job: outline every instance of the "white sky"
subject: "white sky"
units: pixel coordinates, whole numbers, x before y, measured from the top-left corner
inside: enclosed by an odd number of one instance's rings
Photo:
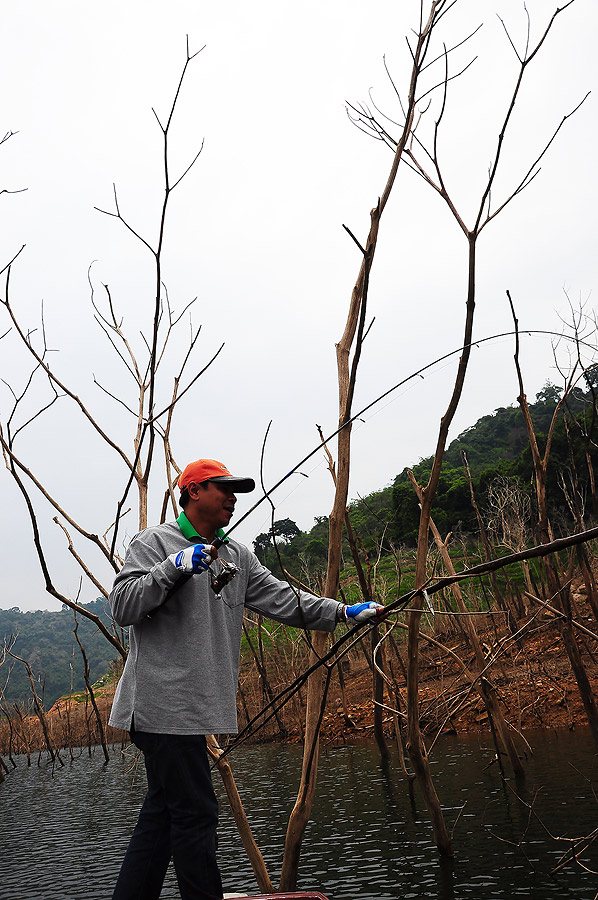
[[[41,301],[53,368],[92,408],[104,427],[131,453],[132,425],[124,411],[93,385],[93,375],[126,402],[135,404],[134,387],[93,320],[87,272],[90,262],[98,299],[105,281],[129,336],[141,356],[140,330],[149,334],[153,305],[151,260],[120,223],[93,208],[112,209],[114,181],[124,217],[153,244],[161,199],[161,136],[151,107],[165,120],[185,57],[185,34],[193,51],[207,45],[189,69],[171,131],[172,173],[176,178],[205,140],[198,164],[172,197],[164,254],[164,279],[175,311],[197,296],[192,321],[203,328],[190,371],[200,369],[224,340],[224,351],[179,408],[172,444],[179,465],[203,455],[223,460],[235,474],[258,476],[262,437],[273,419],[265,456],[265,481],[268,487],[317,444],[316,422],[330,434],[337,420],[335,343],[341,336],[360,258],[343,224],[365,243],[370,211],[386,182],[391,152],[362,134],[348,121],[344,103],[366,101],[371,87],[376,104],[398,120],[400,113],[383,65],[383,56],[402,94],[410,71],[405,35],[418,22],[419,2],[330,0],[293,4],[270,0],[217,4],[198,1],[83,4],[69,0],[5,4],[0,42],[0,76],[4,87],[0,131],[19,132],[0,148],[1,188],[27,192],[0,195],[0,257],[2,266],[26,243],[11,275],[11,299],[25,329],[39,328]],[[556,139],[535,181],[479,238],[476,337],[511,330],[506,289],[514,296],[521,328],[559,330],[569,299],[591,311],[596,274],[595,227],[596,100],[593,93]],[[402,378],[461,344],[467,280],[465,238],[438,198],[414,174],[403,168],[383,220],[371,282],[368,311],[377,318],[363,350],[355,411]],[[437,48],[455,43],[483,22],[483,30],[453,56],[455,70],[476,55],[475,65],[451,87],[439,147],[446,177],[457,206],[471,225],[518,68],[497,14],[503,18],[519,48],[525,42],[526,18],[521,0],[459,0],[438,35]],[[515,112],[493,198],[496,204],[517,183],[560,121],[595,86],[598,9],[592,0],[578,0],[559,17],[539,57],[531,64]],[[101,533],[108,527],[127,476],[123,464],[97,440],[67,398],[19,436],[16,451],[85,529]],[[432,452],[453,381],[456,357],[376,406],[354,432],[350,497],[366,494],[391,482],[398,472]],[[0,607],[59,608],[44,592],[26,511],[8,472],[0,475],[3,573]],[[488,412],[517,400],[511,338],[476,348],[451,438]],[[333,487],[321,452],[276,495],[276,518],[293,518],[303,530],[331,509]],[[73,598],[80,579],[48,504],[37,507],[55,586]],[[549,337],[523,339],[521,359],[531,400],[549,377],[558,384]],[[13,329],[0,343],[0,376],[19,393],[30,367]],[[161,398],[165,402],[189,331],[186,318],[165,362]],[[270,525],[266,503],[234,535],[248,544]],[[534,41],[558,4],[528,0]],[[164,485],[158,457],[150,517],[156,521]],[[0,417],[5,424],[12,403],[9,390],[0,384]],[[429,134],[438,98],[422,122],[422,138]],[[84,582],[80,598],[89,602],[99,592]],[[98,559],[80,542],[77,546],[95,568]],[[0,311],[0,335],[9,327],[4,309]],[[441,68],[429,73],[430,83],[442,79]],[[250,498],[239,498],[239,516]],[[131,513],[128,534],[137,530]]]

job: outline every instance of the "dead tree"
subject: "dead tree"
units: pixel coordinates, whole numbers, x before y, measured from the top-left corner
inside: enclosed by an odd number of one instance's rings
[[[78,633],[78,622],[76,612],[74,614],[75,625],[74,630],[75,638],[82,656],[84,665],[84,678],[88,696],[91,702],[97,725],[101,744],[104,755],[105,761],[109,763],[109,755],[106,743],[105,733],[100,712],[97,705],[95,694],[90,679],[90,669],[89,664],[85,650]]]
[[[570,427],[566,417],[564,422],[569,452],[570,461],[569,480],[571,485],[567,484],[564,473],[559,473],[559,481],[569,509],[575,521],[576,530],[581,531],[585,530],[584,511],[584,499],[579,483],[576,463],[570,431]],[[598,621],[598,603],[596,583],[586,546],[576,548],[577,560],[585,585],[587,600],[596,621]]]
[[[487,710],[490,721],[497,731],[515,774],[520,775],[524,774],[523,766],[502,711],[496,690],[487,673],[487,661],[473,620],[469,615],[458,582],[452,585],[453,594],[458,611],[462,614],[462,623],[469,643],[474,652],[475,660],[475,667],[480,676],[476,686]],[[432,518],[428,522],[435,542],[439,550],[446,570],[448,574],[455,575],[455,569],[448,551]],[[408,472],[417,495],[421,497],[421,488],[417,483],[412,472]],[[500,754],[500,748],[497,746],[497,753]]]
[[[150,317],[133,330],[142,333],[138,350],[135,339],[124,327],[122,314],[108,284],[95,285],[93,267],[88,271],[93,316],[125,373],[128,389],[114,388],[94,376],[95,387],[128,415],[132,427],[125,435],[113,433],[113,424],[106,425],[51,361],[52,350],[43,310],[39,330],[24,325],[13,301],[11,275],[19,253],[0,272],[6,276],[0,307],[8,319],[10,338],[16,338],[30,362],[30,370],[22,385],[11,384],[9,378],[4,379],[12,400],[0,423],[0,440],[4,461],[20,492],[31,523],[33,541],[47,592],[82,616],[91,619],[123,660],[127,653],[121,636],[56,584],[51,560],[44,545],[37,506],[38,497],[55,511],[54,522],[63,530],[69,551],[87,584],[108,597],[109,586],[98,572],[107,568],[112,577],[122,568],[123,519],[135,501],[130,499],[132,488],[136,489],[136,532],[147,526],[150,486],[156,485],[156,496],[161,499],[164,519],[170,507],[176,513],[177,505],[174,490],[180,469],[171,442],[173,420],[182,399],[195,389],[203,373],[220,354],[223,343],[199,366],[195,360],[200,330],[191,322],[189,337],[182,343],[178,337],[181,325],[191,313],[193,299],[176,312],[171,305],[165,285],[164,252],[172,197],[198,160],[204,144],[191,154],[188,164],[175,174],[172,170],[172,137],[180,95],[190,67],[199,53],[190,53],[187,41],[186,57],[170,108],[163,119],[153,110],[162,137],[162,194],[155,218],[154,239],[136,229],[123,210],[114,185],[112,209],[97,208],[100,213],[115,220],[138,248],[142,248],[151,266],[153,289],[144,306]],[[98,453],[115,456],[125,472],[121,487],[116,490],[112,520],[90,528],[40,476],[28,458],[30,451],[20,447],[32,424],[51,416],[58,399],[69,403],[85,429],[90,428],[99,445]],[[166,370],[171,349],[177,353],[177,361],[170,371]]]
[[[384,691],[384,678],[379,665],[372,664],[372,690],[374,706],[374,736],[382,758],[388,758],[389,754],[384,735],[382,720],[382,710]],[[361,596],[364,602],[372,602],[374,598],[370,576],[365,574],[352,525],[348,507],[346,507],[344,519],[345,531],[353,562],[355,566],[359,583]],[[324,449],[328,459],[328,467],[336,487],[336,472],[333,459],[325,440],[320,426],[317,426]],[[344,678],[342,672],[342,665],[339,664],[338,669],[345,719],[345,723],[350,724],[351,720],[348,714],[345,693]],[[372,659],[376,648],[380,641],[379,628],[374,626],[371,633],[371,643]]]
[[[522,372],[519,359],[519,342],[518,321],[510,294],[507,292],[515,326],[515,347],[514,360],[519,386],[518,402],[522,411],[528,435],[532,458],[536,496],[539,534],[542,542],[547,543],[554,539],[548,511],[546,476],[553,434],[558,415],[564,405],[566,396],[574,385],[577,372],[577,364],[573,366],[566,383],[565,390],[556,407],[547,433],[544,452],[540,451],[525,392]],[[563,617],[558,619],[561,636],[574,673],[594,741],[598,748],[598,708],[575,635],[573,626],[570,593],[570,574],[563,578],[559,572],[558,565],[555,556],[550,556],[544,561],[544,566],[549,597],[544,598],[560,607]]]
[[[116,575],[123,561],[118,551],[119,531],[132,485],[137,487],[137,531],[147,526],[149,484],[157,449],[161,444],[166,474],[168,502],[176,509],[173,487],[180,470],[175,461],[170,441],[173,416],[180,401],[196,384],[201,375],[221,351],[223,344],[208,361],[187,378],[187,373],[198,341],[199,329],[192,327],[187,347],[182,349],[179,369],[172,375],[172,387],[166,388],[165,355],[176,334],[177,327],[194,302],[190,302],[178,313],[172,309],[164,285],[163,256],[170,199],[199,157],[201,146],[184,170],[175,177],[171,172],[170,143],[173,121],[184,80],[190,65],[198,54],[190,54],[187,44],[186,60],[165,123],[154,113],[162,134],[163,150],[163,198],[157,213],[157,234],[154,244],[133,227],[122,212],[115,185],[113,192],[114,210],[99,210],[106,215],[115,218],[134,240],[148,252],[153,269],[155,291],[151,305],[152,319],[148,327],[142,326],[142,351],[135,351],[132,339],[125,333],[117,305],[107,284],[101,285],[101,300],[97,296],[91,269],[89,276],[92,308],[96,322],[110,344],[133,387],[131,398],[104,385],[94,375],[94,382],[101,392],[127,411],[133,423],[131,450],[127,449],[126,441],[103,425],[93,410],[50,364],[50,350],[43,310],[37,343],[33,330],[22,325],[11,296],[11,270],[14,260],[7,266],[4,296],[0,300],[12,329],[32,361],[31,373],[21,388],[8,385],[13,403],[0,428],[0,441],[6,466],[19,487],[31,520],[34,542],[47,590],[54,597],[93,621],[123,658],[126,654],[121,642],[101,621],[55,586],[42,542],[31,487],[58,513],[54,520],[65,532],[70,552],[87,581],[107,597],[108,589],[94,573],[97,563],[86,561],[83,553],[75,548],[70,532],[85,540]],[[122,492],[115,505],[114,519],[96,533],[81,522],[42,481],[18,450],[16,442],[34,421],[50,414],[58,398],[68,398],[99,441],[100,448],[114,454],[124,466],[126,476]],[[36,387],[41,396],[45,384],[47,393],[32,416],[24,412],[26,399],[31,403]]]
[[[370,213],[370,229],[364,246],[351,234],[360,251],[362,259],[359,272],[352,294],[344,332],[336,348],[339,398],[339,428],[337,454],[335,498],[329,524],[328,565],[324,591],[326,596],[335,598],[337,594],[341,562],[341,542],[348,496],[352,405],[357,371],[365,329],[369,278],[377,244],[380,221],[391,194],[402,157],[412,132],[419,93],[419,78],[426,62],[433,30],[448,4],[443,0],[434,0],[430,6],[427,19],[421,18],[416,40],[412,49],[412,66],[403,129],[397,141],[387,182],[377,203]],[[316,781],[318,758],[318,735],[323,697],[323,668],[309,680],[305,736],[305,746],[301,781],[296,801],[288,823],[280,886],[280,890],[293,890],[296,885],[301,845],[311,810]],[[326,640],[325,633],[316,633],[313,638],[314,656],[323,656]],[[349,356],[354,345],[352,361]]]
[[[13,720],[6,698],[5,692],[9,683],[10,672],[4,680],[4,684],[0,686],[0,711],[4,714],[8,731],[8,744],[2,747],[2,752],[6,754],[13,767],[16,768],[16,763],[13,758],[13,750],[15,738],[15,730]],[[0,665],[5,661],[6,655],[4,649],[0,661]],[[17,749],[15,752],[19,752]]]
[[[200,330],[192,327],[188,345],[182,349],[180,365],[168,389],[165,384],[167,373],[162,377],[166,350],[174,339],[177,327],[193,302],[176,314],[171,307],[163,282],[163,254],[170,198],[200,156],[201,147],[178,177],[171,175],[169,145],[175,111],[188,68],[198,54],[189,54],[188,45],[186,59],[165,124],[156,116],[163,138],[163,197],[157,216],[157,236],[154,244],[133,228],[122,213],[115,186],[114,191],[114,211],[103,211],[106,215],[116,218],[132,237],[149,252],[154,271],[155,293],[151,305],[153,316],[148,328],[142,326],[142,352],[138,353],[123,328],[122,319],[107,284],[101,286],[102,299],[98,300],[90,271],[91,303],[97,325],[102,330],[134,387],[132,400],[95,380],[96,386],[130,414],[134,426],[129,451],[123,438],[109,432],[92,409],[52,366],[46,324],[43,310],[38,338],[34,329],[22,325],[11,295],[11,270],[16,258],[5,268],[6,278],[4,294],[0,300],[14,334],[31,360],[32,368],[22,387],[6,384],[12,396],[12,403],[0,425],[0,441],[6,466],[20,490],[31,521],[34,541],[47,592],[79,614],[91,619],[123,659],[127,655],[120,636],[55,585],[40,533],[34,493],[38,493],[58,514],[53,519],[66,536],[68,549],[86,580],[104,595],[108,596],[108,588],[95,573],[98,561],[87,561],[84,551],[76,548],[72,534],[98,554],[101,565],[108,564],[115,575],[123,562],[118,550],[118,534],[131,486],[136,484],[138,497],[137,531],[146,526],[150,474],[154,466],[157,446],[161,442],[167,476],[167,495],[174,505],[173,488],[178,472],[170,444],[170,434],[174,412],[183,395],[192,389],[212,359],[186,378]],[[122,493],[115,504],[114,520],[96,531],[85,526],[42,481],[25,459],[27,451],[19,451],[17,445],[35,420],[50,416],[58,398],[68,399],[100,442],[100,448],[115,454],[124,465],[126,476]],[[26,410],[25,403],[38,405],[32,415]]]
[[[470,491],[471,504],[474,510],[485,559],[489,561],[492,557],[487,527],[484,521],[476,498],[472,479],[467,458],[465,451],[461,450],[461,457],[466,474]],[[495,573],[491,573],[490,578],[492,590],[492,595],[498,607],[504,611],[508,626],[514,631],[517,626],[516,619],[514,616],[510,596],[506,600],[499,588]]]
[[[569,485],[566,484],[564,473],[560,473],[561,487],[571,514],[575,521],[577,530],[581,531],[585,530],[586,493],[580,486],[571,432],[574,428],[581,435],[589,484],[590,499],[594,518],[596,514],[597,504],[595,475],[591,452],[595,445],[594,437],[598,415],[598,400],[594,384],[596,364],[593,358],[588,362],[587,357],[589,348],[593,346],[597,331],[597,324],[595,316],[588,316],[585,312],[583,305],[576,311],[570,303],[570,320],[567,324],[573,336],[577,369],[582,373],[580,381],[587,389],[590,400],[581,414],[576,414],[571,407],[571,395],[578,393],[567,394],[564,399],[566,410],[564,421],[570,460]],[[587,549],[584,545],[577,549],[577,557],[584,581],[588,602],[595,618],[598,622],[598,593]],[[555,352],[555,362],[564,378],[565,374],[560,367]]]
[[[222,779],[236,824],[244,847],[251,864],[260,891],[269,893],[275,891],[269,876],[261,853],[255,841],[239,796],[229,761],[223,757],[223,752],[213,735],[209,735],[206,740],[209,753],[218,769]]]
[[[531,501],[516,479],[500,475],[493,479],[488,488],[487,496],[488,512],[487,529],[493,537],[495,546],[502,546],[513,552],[517,552],[527,547],[531,515]],[[525,562],[522,565],[527,590],[533,592],[529,563]],[[520,615],[524,614],[521,609]]]
[[[43,733],[45,745],[52,762],[58,761],[63,766],[63,762],[60,755],[59,748],[54,747],[50,734],[49,724],[43,707],[43,703],[38,693],[32,669],[28,661],[16,654],[13,649],[7,649],[7,654],[24,665],[30,684],[36,714],[39,720]]]
[[[449,191],[439,156],[439,137],[445,114],[449,83],[455,75],[449,70],[449,51],[444,51],[445,70],[442,102],[433,127],[430,147],[426,146],[411,126],[409,142],[403,144],[406,162],[443,200],[467,240],[468,257],[466,310],[462,342],[463,349],[458,365],[451,397],[441,422],[429,480],[422,488],[416,567],[416,585],[423,590],[427,580],[428,538],[430,518],[440,476],[449,429],[461,398],[471,352],[476,298],[476,254],[478,238],[482,232],[530,183],[538,174],[540,162],[570,114],[566,114],[541,151],[512,190],[496,202],[493,193],[502,157],[502,151],[524,76],[543,46],[558,15],[575,1],[571,1],[554,12],[535,47],[530,47],[529,34],[523,53],[518,51],[507,31],[507,37],[515,53],[517,61],[517,75],[499,135],[486,183],[482,190],[472,226],[467,225]],[[427,755],[420,728],[419,696],[419,630],[423,600],[420,593],[416,598],[411,614],[408,641],[408,727],[409,755],[420,784],[431,819],[437,846],[442,854],[452,854],[451,843],[431,776]],[[389,133],[397,116],[390,117],[364,106],[354,110],[357,125],[396,151],[401,143]]]

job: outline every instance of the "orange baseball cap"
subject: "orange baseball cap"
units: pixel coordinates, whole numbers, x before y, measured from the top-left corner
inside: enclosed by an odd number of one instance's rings
[[[192,483],[198,484],[207,481],[222,482],[230,484],[236,492],[244,493],[253,491],[255,487],[255,482],[252,478],[244,477],[236,477],[232,475],[225,465],[218,461],[210,459],[200,459],[188,464],[179,477],[178,484],[181,491]]]

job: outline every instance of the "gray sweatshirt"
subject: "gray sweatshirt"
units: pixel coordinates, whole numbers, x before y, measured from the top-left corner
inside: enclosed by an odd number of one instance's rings
[[[219,548],[219,556],[236,564],[241,570],[223,590],[220,600],[212,591],[208,573],[194,575],[184,581],[174,595],[166,596],[182,576],[168,556],[199,541],[197,537],[186,539],[176,521],[147,529],[135,536],[130,544],[123,568],[117,576],[109,599],[115,623],[130,627],[130,651],[115,695],[109,722],[115,727],[130,731],[133,715],[135,728],[140,731],[176,734],[220,734],[237,732],[236,697],[244,607],[288,625],[328,631],[335,629],[338,601],[301,592],[299,596],[288,584],[275,578],[246,547],[231,540]],[[211,566],[217,573],[219,566],[217,559]]]

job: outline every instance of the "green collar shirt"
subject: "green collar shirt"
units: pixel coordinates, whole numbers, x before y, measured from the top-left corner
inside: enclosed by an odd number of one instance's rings
[[[184,537],[189,541],[195,542],[196,538],[202,543],[207,543],[206,539],[197,532],[187,517],[184,511],[182,511],[176,521]],[[225,535],[224,530],[220,528],[216,530],[215,536],[226,543],[229,539]]]

